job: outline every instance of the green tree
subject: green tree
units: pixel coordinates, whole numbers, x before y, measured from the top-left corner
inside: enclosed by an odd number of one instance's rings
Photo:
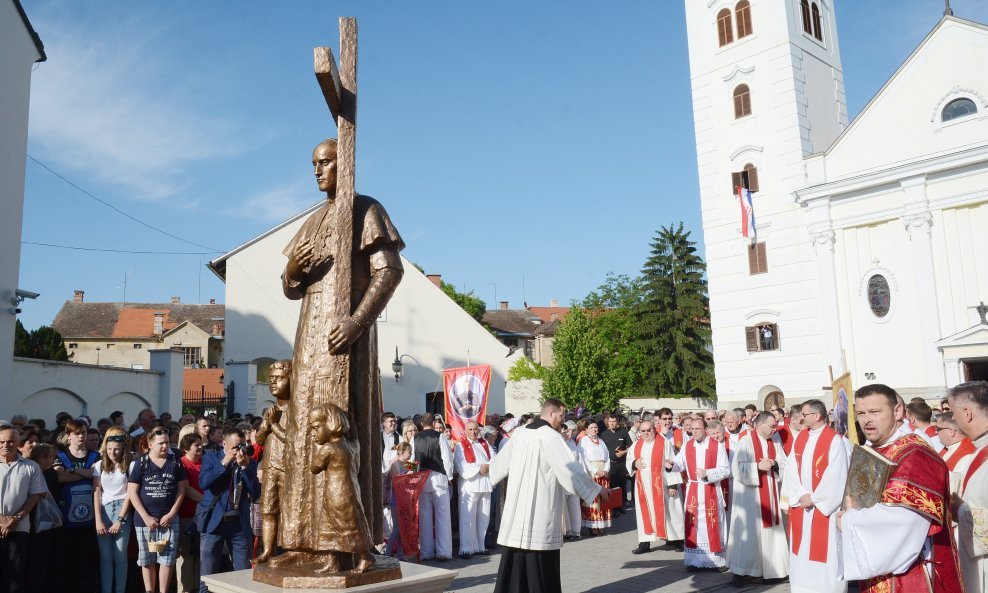
[[[645,352],[637,338],[637,324],[636,313],[644,298],[642,278],[631,278],[625,275],[608,274],[605,283],[589,294],[578,304],[591,316],[591,321],[612,355],[608,365],[608,372],[619,397],[640,396],[647,372],[647,358]]]
[[[47,326],[42,326],[28,333],[18,319],[15,329],[15,356],[45,360],[68,361],[69,357],[64,345],[62,337],[56,330]]]
[[[456,290],[454,286],[444,281],[440,281],[440,286],[441,290],[478,322],[482,323],[483,317],[487,309],[486,303],[471,291],[464,293]]]
[[[598,412],[614,409],[620,397],[619,386],[615,380],[612,365],[614,351],[596,324],[592,314],[574,305],[559,328],[553,342],[554,364],[547,372],[542,391],[543,397],[559,399],[572,409],[581,404],[591,411]]]
[[[507,381],[518,381],[530,379],[544,379],[548,370],[526,356],[521,356],[509,369],[507,377]]]
[[[644,298],[636,314],[638,341],[646,357],[645,382],[649,392],[658,396],[713,396],[715,389],[712,354],[709,349],[711,333],[704,260],[697,254],[696,245],[681,222],[677,227],[672,226],[660,228],[651,244],[651,254],[643,268],[642,275]]]

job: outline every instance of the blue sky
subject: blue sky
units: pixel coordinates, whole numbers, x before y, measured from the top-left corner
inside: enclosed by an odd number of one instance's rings
[[[337,16],[356,15],[360,28],[357,189],[382,201],[408,244],[404,256],[496,307],[496,299],[541,306],[581,298],[612,273],[636,274],[647,256],[649,241],[658,227],[682,221],[702,240],[683,4],[681,0],[494,2],[90,2],[21,0],[49,55],[33,74],[28,153],[76,185],[133,216],[200,246],[177,240],[140,225],[89,198],[30,159],[27,168],[23,240],[91,248],[175,252],[228,251],[319,200],[309,161],[313,145],[336,132],[312,73],[312,47],[338,44]],[[86,301],[121,301],[126,274],[128,302],[166,302],[174,295],[189,303],[224,300],[224,286],[204,265],[217,254],[172,255],[103,253],[23,245],[20,287],[43,295],[24,304],[20,318],[27,328],[48,324],[74,289],[86,290]],[[849,109],[855,115],[937,22],[944,6],[939,0],[840,1],[836,8]],[[957,16],[988,23],[988,4],[982,0],[953,0]]]

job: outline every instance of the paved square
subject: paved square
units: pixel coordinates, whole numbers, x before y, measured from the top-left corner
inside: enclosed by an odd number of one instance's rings
[[[769,586],[758,584],[756,579],[748,579],[743,588],[730,587],[731,574],[712,571],[687,572],[682,559],[682,553],[661,548],[644,555],[634,556],[631,552],[637,545],[634,513],[627,513],[614,520],[614,524],[602,538],[585,537],[581,541],[565,543],[561,553],[562,589],[565,593],[623,593],[717,591],[753,591],[772,593],[790,593],[788,582]],[[500,558],[499,549],[495,549],[490,557],[477,556],[468,561],[454,557],[453,561],[427,564],[460,572],[448,591],[459,593],[488,593],[493,590]]]

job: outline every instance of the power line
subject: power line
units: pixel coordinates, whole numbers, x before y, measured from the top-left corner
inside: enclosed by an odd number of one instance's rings
[[[209,250],[212,253],[221,253],[222,251],[187,240],[141,220],[97,197],[52,169],[44,163],[27,153],[28,158],[75,189],[92,199],[126,217],[146,227],[172,238],[194,246]],[[140,252],[131,252],[134,253],[142,253]]]
[[[25,245],[43,246],[45,247],[85,251],[136,254],[173,255],[211,255],[224,252],[219,251],[199,252],[183,252],[161,251],[144,251],[115,249],[82,247],[27,241],[20,242]]]

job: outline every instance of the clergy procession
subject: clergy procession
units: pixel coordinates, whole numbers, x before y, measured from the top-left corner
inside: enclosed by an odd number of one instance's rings
[[[419,560],[450,558],[453,550],[449,492],[456,491],[460,559],[502,548],[496,592],[560,591],[560,554],[565,542],[607,536],[614,516],[633,511],[639,545],[629,552],[642,560],[658,548],[681,553],[686,572],[724,572],[733,588],[787,582],[793,593],[890,592],[985,593],[988,540],[988,382],[968,382],[949,389],[935,413],[922,399],[906,403],[893,388],[878,383],[860,388],[852,396],[860,447],[853,444],[854,435],[838,433],[839,422],[821,400],[811,399],[788,409],[759,410],[755,407],[675,414],[666,407],[652,413],[594,416],[569,413],[560,401],[548,399],[538,415],[496,417],[497,427],[468,423],[462,442],[449,438],[440,419],[419,435],[412,419],[398,435],[393,417],[385,419],[385,478],[398,476],[392,465],[406,466],[410,461],[392,455],[407,439],[414,452],[412,466],[428,469],[429,475],[417,501]],[[879,461],[889,468],[884,476],[861,464],[864,459]],[[392,505],[392,535],[407,536]]]

